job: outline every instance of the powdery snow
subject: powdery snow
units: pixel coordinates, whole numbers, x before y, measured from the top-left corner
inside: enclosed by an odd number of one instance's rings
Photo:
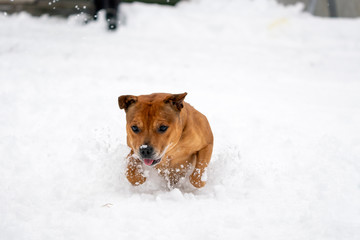
[[[67,20],[47,17],[36,18],[25,14],[0,17],[0,239],[295,239],[360,239],[360,19],[330,19],[316,18],[301,12],[301,6],[283,7],[272,1],[196,0],[182,2],[176,8],[142,4],[122,4],[122,12],[127,21],[116,33],[107,33],[104,19],[84,26],[76,15]],[[186,92],[186,100],[208,117],[214,133],[215,143],[212,161],[207,172],[208,183],[204,189],[196,190],[185,180],[179,189],[167,190],[166,183],[152,168],[144,166],[149,179],[143,186],[132,187],[125,179],[125,158],[130,151],[126,145],[125,114],[117,107],[117,96],[124,94],[143,94],[155,92]]]

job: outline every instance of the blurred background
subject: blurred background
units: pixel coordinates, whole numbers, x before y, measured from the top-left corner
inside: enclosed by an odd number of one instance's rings
[[[46,14],[67,16],[71,14],[77,14],[81,12],[92,13],[95,8],[93,0],[0,0],[0,11],[4,11],[11,13],[22,11],[26,11],[34,15]],[[356,0],[276,0],[285,5],[290,5],[300,3],[304,4],[304,10],[318,16],[329,17],[327,16],[338,17],[342,17],[351,18],[360,16],[360,1]],[[180,0],[123,0],[120,2],[140,2],[156,4],[161,4],[175,6]],[[181,0],[184,1],[192,1],[190,0]]]

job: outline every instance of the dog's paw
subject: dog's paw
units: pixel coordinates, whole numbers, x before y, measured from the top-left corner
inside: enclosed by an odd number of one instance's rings
[[[191,174],[189,178],[190,182],[193,186],[197,188],[201,188],[205,186],[206,182],[207,181],[201,181],[204,180],[202,176],[202,174],[203,170],[202,172],[200,169],[195,169],[192,174]]]
[[[134,175],[130,174],[127,174],[126,176],[128,180],[132,185],[137,186],[142,184],[146,181],[146,177],[145,177],[141,174]]]
[[[128,180],[132,185],[137,186],[142,184],[146,181],[146,177],[143,175],[143,171],[141,165],[139,165],[129,164],[126,172],[126,176]]]

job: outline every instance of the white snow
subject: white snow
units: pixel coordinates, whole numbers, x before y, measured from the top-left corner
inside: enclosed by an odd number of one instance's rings
[[[301,239],[337,239],[356,240],[360,238],[360,20],[316,18],[301,12],[301,6],[283,7],[273,1],[195,0],[182,2],[176,8],[142,4],[122,4],[122,11],[127,21],[116,33],[107,33],[102,15],[99,22],[81,25],[76,15],[68,20],[46,17],[32,17],[24,13],[17,15],[0,14],[0,239],[272,239],[276,240]],[[212,161],[207,172],[208,183],[205,188],[196,191],[185,178],[182,187],[168,192],[165,181],[147,167],[149,179],[143,186],[130,186],[125,177],[125,159],[130,151],[126,145],[125,113],[117,107],[117,96],[125,94],[143,94],[155,92],[181,93],[187,91],[186,100],[208,117],[214,133],[215,143]]]
[[[205,170],[201,177],[201,181],[207,181],[208,180],[207,173],[207,169],[205,169]]]

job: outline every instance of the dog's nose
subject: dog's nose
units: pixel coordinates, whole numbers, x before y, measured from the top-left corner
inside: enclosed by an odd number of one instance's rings
[[[154,151],[153,147],[152,147],[149,145],[143,145],[141,146],[140,147],[140,154],[142,158],[151,158],[153,154],[153,149]]]

